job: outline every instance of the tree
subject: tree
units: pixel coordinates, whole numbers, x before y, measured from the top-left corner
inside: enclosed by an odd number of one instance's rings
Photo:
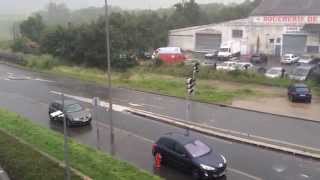
[[[39,42],[41,35],[41,34],[45,28],[45,26],[42,20],[42,17],[38,14],[34,15],[36,16],[30,16],[27,20],[23,21],[20,25],[20,31],[22,35],[23,36],[28,38],[33,41],[38,42]]]

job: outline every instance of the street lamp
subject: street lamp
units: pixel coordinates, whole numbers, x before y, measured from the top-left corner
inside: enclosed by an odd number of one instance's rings
[[[109,13],[108,0],[105,0],[105,34],[106,36],[105,45],[107,56],[107,66],[108,84],[108,96],[109,104],[108,115],[110,122],[110,139],[111,151],[111,155],[114,155],[114,136],[113,121],[112,116],[113,106],[111,93],[112,89],[111,80],[111,69],[110,50],[110,40],[109,21]]]

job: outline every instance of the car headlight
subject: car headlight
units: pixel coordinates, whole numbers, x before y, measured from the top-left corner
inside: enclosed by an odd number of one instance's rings
[[[216,168],[202,164],[200,165],[203,170],[213,171],[217,169]]]

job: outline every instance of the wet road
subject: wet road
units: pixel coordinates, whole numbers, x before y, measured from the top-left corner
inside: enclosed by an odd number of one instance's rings
[[[103,95],[106,93],[104,89],[98,88],[93,90],[91,85],[87,84],[60,78],[41,76],[37,73],[31,73],[1,65],[0,66],[0,106],[19,113],[27,117],[44,126],[61,132],[62,125],[58,123],[50,123],[48,120],[48,103],[58,97],[49,93],[51,91],[57,91],[84,97],[92,97],[98,94]],[[255,147],[226,141],[210,137],[196,133],[191,134],[197,137],[214,147],[225,155],[229,162],[229,167],[227,179],[235,179],[239,180],[254,179],[269,179],[273,180],[282,179],[312,179],[316,180],[320,179],[320,162],[308,159],[306,159]],[[154,172],[151,151],[152,143],[161,135],[168,132],[177,132],[184,133],[183,129],[178,128],[121,112],[114,112],[114,118],[116,129],[115,133],[116,139],[115,148],[117,157],[149,171]],[[100,136],[100,148],[104,151],[108,152],[110,148],[109,141],[109,134],[108,121],[105,119],[107,114],[100,109],[97,114],[97,119],[91,127],[76,128],[70,129],[70,135],[82,143],[95,147],[97,146],[97,128],[99,128]],[[189,179],[188,176],[170,168],[164,168],[159,172],[155,173],[172,180]],[[31,76],[25,80],[7,80],[8,73],[18,74],[22,76]],[[163,101],[159,100],[159,110],[163,105]],[[121,96],[122,100],[126,100],[127,96]],[[45,79],[49,79],[55,82],[49,82]],[[84,105],[90,107],[89,103]],[[138,105],[130,103],[134,106]]]

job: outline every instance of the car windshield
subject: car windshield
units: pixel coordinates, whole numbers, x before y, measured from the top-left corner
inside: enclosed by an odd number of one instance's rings
[[[82,106],[78,104],[74,104],[66,106],[66,112],[70,113],[74,112],[78,112],[82,110],[83,110]]]
[[[205,144],[202,142],[198,140],[196,140],[193,142],[185,145],[186,150],[194,157],[194,158],[202,156],[209,153],[210,152],[210,148]]]
[[[309,70],[308,69],[304,69],[300,68],[295,70],[294,69],[293,75],[300,76],[306,76],[309,72]]]
[[[306,87],[298,87],[297,89],[296,87],[296,92],[303,93],[309,92],[309,89]]]

